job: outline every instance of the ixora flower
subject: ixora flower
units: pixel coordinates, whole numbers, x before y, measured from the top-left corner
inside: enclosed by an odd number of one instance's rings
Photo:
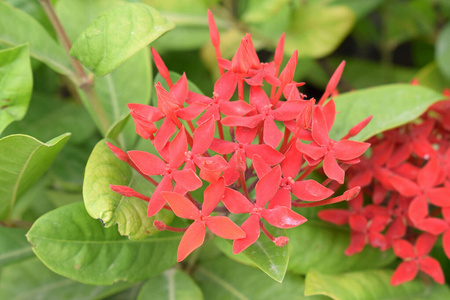
[[[128,164],[157,188],[151,195],[144,195],[124,186],[110,186],[114,191],[126,197],[135,197],[148,202],[148,217],[152,216],[162,209],[171,210],[177,217],[190,220],[186,228],[176,228],[157,220],[153,223],[157,229],[184,233],[178,248],[177,260],[181,261],[203,244],[207,228],[215,235],[233,241],[233,253],[240,253],[257,241],[262,231],[276,246],[282,247],[288,243],[288,237],[282,236],[275,237],[270,232],[274,227],[286,229],[298,226],[307,221],[297,208],[329,204],[354,199],[358,194],[361,188],[354,186],[342,194],[330,198],[344,181],[345,171],[349,165],[357,163],[369,144],[347,140],[356,134],[368,123],[367,119],[358,124],[341,140],[334,141],[328,136],[336,113],[333,99],[328,99],[335,91],[343,70],[344,62],[340,65],[330,81],[324,94],[318,103],[313,99],[309,99],[297,89],[304,84],[293,81],[298,55],[295,51],[285,67],[281,69],[284,47],[284,34],[280,39],[273,62],[261,63],[258,57],[250,34],[245,35],[231,60],[222,59],[220,52],[220,38],[213,16],[209,11],[208,16],[211,40],[215,50],[220,76],[215,83],[212,97],[190,91],[185,73],[173,84],[167,68],[156,50],[152,49],[155,64],[169,89],[164,88],[162,83],[156,83],[157,107],[130,103],[128,107],[135,123],[137,133],[143,138],[149,140],[153,147],[152,153],[134,150],[126,152],[110,144],[107,144],[117,157]],[[316,168],[322,168],[327,178],[322,184],[306,177]],[[234,214],[243,215],[243,223],[238,225],[232,221]],[[196,200],[192,192],[198,190],[204,196]],[[333,182],[333,188],[328,186]]]

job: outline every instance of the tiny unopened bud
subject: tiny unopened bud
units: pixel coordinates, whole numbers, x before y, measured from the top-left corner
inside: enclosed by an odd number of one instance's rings
[[[283,59],[284,49],[285,37],[285,33],[283,33],[280,38],[275,51],[274,58],[274,62],[276,67],[277,67],[278,69],[281,64]]]
[[[106,142],[106,144],[109,148],[114,154],[117,158],[125,162],[129,162],[129,158],[128,155],[124,151],[119,148],[108,142]]]
[[[209,29],[211,41],[214,47],[219,47],[220,43],[220,36],[212,13],[209,9],[208,11],[208,19]]]
[[[419,85],[419,80],[416,78],[415,78],[411,80],[410,83],[412,85]]]
[[[351,128],[345,138],[349,138],[354,136],[358,134],[361,130],[365,128],[371,120],[373,116],[369,116]]]
[[[163,222],[158,220],[156,220],[153,222],[153,226],[159,231],[163,231],[166,230],[167,225]]]
[[[284,247],[289,241],[289,238],[284,236],[281,236],[276,238],[272,241],[274,242],[276,246],[280,247]]]
[[[348,190],[343,193],[343,197],[348,201],[354,199],[360,193],[361,187],[358,186],[353,188],[349,190]]]
[[[170,88],[174,85],[173,84],[171,80],[169,71],[162,59],[156,50],[152,47],[151,48],[152,55],[156,66],[160,74],[165,80]]]
[[[123,196],[128,197],[134,197],[136,193],[133,189],[127,186],[117,185],[110,185],[111,190],[112,190],[117,193]]]

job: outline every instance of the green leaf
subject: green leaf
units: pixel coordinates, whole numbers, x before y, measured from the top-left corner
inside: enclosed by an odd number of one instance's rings
[[[317,299],[324,299],[324,297],[307,297],[303,296],[304,282],[302,278],[287,273],[283,283],[279,283],[270,279],[257,269],[237,263],[225,257],[220,257],[213,260],[206,261],[202,263],[195,269],[194,278],[202,289],[205,299],[238,299],[242,300],[251,299],[269,299],[286,300]]]
[[[337,273],[352,270],[363,270],[385,266],[393,262],[396,258],[391,251],[382,252],[378,249],[367,246],[361,253],[350,256],[346,256],[344,252],[350,242],[350,233],[348,229],[339,227],[317,220],[310,219],[305,224],[288,230],[290,250],[290,258],[288,270],[298,274],[305,274],[312,269],[328,273]]]
[[[103,76],[109,73],[126,60],[170,29],[175,26],[166,19],[158,12],[152,8],[144,4],[136,3],[129,3],[110,10],[100,16],[80,35],[74,43],[70,53],[98,76]]]
[[[441,31],[436,42],[435,55],[437,64],[441,72],[445,75],[447,79],[450,79],[450,23],[448,23]]]
[[[117,223],[120,234],[128,236],[132,239],[141,239],[158,232],[153,225],[153,221],[157,219],[169,224],[173,217],[173,213],[163,210],[152,218],[147,217],[147,209],[148,203],[138,198],[126,197],[119,195],[110,189],[109,185],[123,185],[130,186],[142,194],[150,196],[155,187],[145,180],[126,163],[118,159],[106,145],[105,140],[101,140],[93,150],[86,167],[83,189],[83,196],[87,211],[93,218],[101,220],[106,227],[111,227]],[[111,139],[109,142],[113,143]]]
[[[47,142],[43,143],[32,137],[24,135],[12,135],[0,139],[0,193],[2,196],[0,199],[0,219],[9,218],[13,205],[28,188],[46,171],[62,148],[69,139],[70,133],[66,133]]]
[[[248,0],[248,6],[241,18],[243,22],[250,23],[256,23],[265,22],[274,16],[276,16],[283,8],[289,4],[290,0],[262,0],[264,1],[258,0]]]
[[[419,84],[431,89],[439,93],[442,93],[444,89],[450,87],[450,80],[446,78],[437,66],[436,62],[432,62],[425,66],[421,69],[419,71],[414,77],[418,80]]]
[[[12,121],[20,120],[24,117],[28,107],[31,95],[33,82],[30,62],[28,45],[24,45],[22,46],[5,50],[0,50],[0,134]]]
[[[60,276],[52,272],[47,268],[36,258],[33,258],[7,267],[1,270],[0,291],[0,299],[28,300],[29,299],[62,300],[78,300],[76,299],[90,300],[99,299],[126,289],[133,284],[121,282],[110,286],[100,286],[86,285]]]
[[[33,257],[33,253],[29,244],[25,238],[26,230],[17,228],[6,228],[0,226],[0,269],[9,264],[14,263],[29,257]]]
[[[170,269],[160,275],[149,280],[143,285],[137,298],[138,300],[153,299],[158,299],[165,300],[163,299],[178,300],[189,300],[193,299],[198,300],[202,300],[203,296],[200,289],[190,276],[189,276],[182,271],[177,269]]]
[[[390,279],[392,275],[392,271],[384,270],[370,270],[370,271],[346,273],[333,275],[327,275],[314,271],[309,272],[306,277],[305,284],[305,295],[315,295],[320,294],[328,296],[336,300],[353,300],[362,299],[369,300],[398,299],[419,300],[417,299],[437,300],[450,298],[450,290],[446,285],[442,285],[427,283],[416,280],[397,286],[391,286]]]
[[[41,61],[46,64],[55,71],[61,74],[69,76],[73,79],[74,75],[69,58],[62,47],[51,37],[42,25],[26,13],[18,9],[3,1],[0,1],[0,43],[12,46],[17,46],[25,43],[29,43],[30,51],[30,55],[34,58]]]
[[[336,117],[335,122],[330,132],[330,137],[334,139],[338,139],[342,137],[356,124],[371,115],[374,117],[371,121],[359,134],[354,137],[355,140],[363,141],[381,132],[397,127],[413,120],[420,116],[432,104],[444,98],[441,95],[431,90],[421,86],[416,86],[404,84],[393,84],[384,86],[345,93],[340,95],[334,99],[336,104],[336,111],[341,112]]]
[[[154,276],[176,264],[176,250],[182,235],[170,232],[162,232],[143,240],[130,240],[126,237],[120,236],[116,228],[104,228],[100,222],[91,218],[87,213],[82,203],[74,203],[49,212],[37,220],[27,234],[27,238],[31,244],[36,255],[53,271],[64,276],[84,283],[102,285],[107,285],[121,280],[132,281],[138,281]]]
[[[290,56],[297,48],[299,52],[299,56],[318,58],[328,55],[337,48],[344,39],[350,32],[355,22],[355,16],[351,9],[344,6],[330,6],[320,2],[319,3],[305,4],[300,5],[292,14],[291,23],[286,35],[285,44],[285,53]]]
[[[350,8],[354,12],[358,19],[360,19],[364,17],[377,8],[383,1],[384,0],[372,0],[366,1],[368,0],[363,1],[359,0],[331,0],[330,4],[337,5],[344,5]]]

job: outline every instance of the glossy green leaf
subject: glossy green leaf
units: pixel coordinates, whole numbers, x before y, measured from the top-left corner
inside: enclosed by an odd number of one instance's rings
[[[31,244],[36,255],[53,271],[64,276],[84,283],[102,285],[107,285],[121,280],[132,281],[139,281],[157,275],[175,264],[177,247],[182,235],[170,232],[163,232],[142,240],[130,240],[126,237],[120,236],[116,228],[106,228],[97,220],[92,219],[87,213],[83,203],[74,203],[49,212],[37,220],[27,234],[27,238]]]
[[[98,76],[104,76],[116,68],[126,60],[170,29],[175,25],[166,19],[158,12],[152,8],[144,4],[136,3],[129,3],[110,10],[98,17],[77,39],[74,43],[70,53]]]
[[[12,121],[20,120],[24,117],[28,107],[31,95],[33,82],[30,62],[28,45],[24,45],[22,46],[5,50],[0,50],[0,134]]]
[[[8,228],[0,226],[0,268],[1,268],[7,265],[24,259],[33,256],[33,253],[30,246],[25,237],[26,230],[17,228]]]
[[[0,193],[2,196],[0,199],[0,219],[9,218],[13,205],[28,188],[46,171],[69,138],[70,134],[66,133],[47,142],[43,143],[32,137],[24,135],[11,135],[0,139]]]
[[[121,196],[110,189],[109,185],[124,185],[133,187],[135,190],[145,195],[150,196],[155,187],[136,172],[132,170],[128,164],[118,159],[107,146],[105,140],[101,140],[93,150],[86,167],[83,189],[83,196],[87,211],[94,219],[100,219],[107,228],[118,223],[118,229],[121,235],[129,236],[130,239],[141,239],[158,232],[152,224],[155,219],[161,220],[166,223],[170,223],[174,215],[164,210],[151,218],[147,217],[147,209],[148,203],[138,198],[128,197]],[[113,143],[111,139],[109,142]]]
[[[172,300],[189,300],[193,299],[198,300],[202,300],[203,298],[202,292],[192,278],[179,269],[170,269],[156,277],[150,279],[143,285],[137,298],[139,300],[151,299]]]
[[[374,117],[371,121],[359,134],[354,137],[355,140],[363,141],[381,132],[397,127],[413,120],[420,116],[431,104],[443,99],[441,95],[425,87],[402,84],[394,84],[345,93],[340,95],[334,99],[336,104],[336,111],[338,111],[335,122],[330,132],[330,137],[334,139],[338,139],[342,137],[356,124],[371,115]]]
[[[370,270],[371,271],[345,273],[333,275],[327,275],[314,271],[309,272],[306,277],[305,284],[305,295],[315,295],[320,294],[328,296],[336,300],[356,300],[361,299],[370,300],[407,299],[414,300],[425,299],[430,300],[435,299],[437,300],[450,298],[450,291],[447,285],[442,285],[434,284],[429,281],[423,282],[416,280],[397,286],[391,286],[390,281],[393,272],[389,270]]]
[[[50,21],[43,8],[39,1],[19,0],[5,0],[9,3],[15,7],[25,12],[30,15],[42,25],[50,34],[56,38],[56,33],[55,33]]]
[[[309,221],[302,225],[287,231],[289,237],[290,253],[290,258],[288,270],[298,274],[305,274],[313,269],[327,273],[338,273],[351,270],[363,270],[382,267],[391,263],[396,259],[391,250],[382,252],[377,249],[367,246],[361,253],[350,256],[346,256],[344,253],[350,242],[350,234],[349,230],[342,227],[335,226],[318,220],[309,219]]]
[[[286,33],[285,46],[285,53],[290,56],[297,48],[299,52],[299,56],[318,58],[328,55],[337,48],[344,39],[350,32],[355,22],[355,16],[351,9],[344,6],[330,6],[320,2],[309,4],[302,4],[293,12],[291,25]]]
[[[437,64],[440,71],[450,80],[450,23],[448,23],[441,31],[436,42],[435,55]]]
[[[79,299],[88,300],[100,299],[107,296],[121,291],[129,287],[133,284],[123,282],[108,286],[98,286],[82,284],[78,282],[65,278],[52,272],[36,258],[32,258],[20,263],[11,265],[1,270],[0,291],[0,299],[29,300],[27,299],[42,300],[75,300]]]
[[[69,58],[62,47],[48,34],[44,27],[40,24],[28,14],[18,9],[3,1],[0,1],[0,44],[15,46],[21,45],[25,43],[29,43],[30,51],[30,55],[34,58],[43,62],[58,73],[66,75],[73,78],[74,74],[71,67]]]
[[[205,299],[238,299],[242,300],[251,299],[269,299],[286,300],[317,299],[324,299],[324,297],[307,297],[303,296],[304,282],[302,278],[287,273],[283,283],[279,283],[271,279],[257,269],[237,263],[225,257],[219,257],[219,258],[201,263],[195,270],[194,277],[201,288],[203,292]]]

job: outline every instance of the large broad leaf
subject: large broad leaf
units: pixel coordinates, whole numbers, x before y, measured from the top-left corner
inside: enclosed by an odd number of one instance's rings
[[[0,139],[0,193],[3,197],[0,197],[0,219],[9,218],[13,205],[28,188],[46,171],[62,148],[69,139],[70,133],[66,133],[47,142],[43,143],[32,137],[24,135],[12,135]]]
[[[95,90],[102,106],[108,118],[109,124],[114,124],[130,113],[126,105],[129,102],[135,103],[148,104],[150,100],[150,95],[152,87],[152,72],[149,50],[145,47],[109,74],[101,78],[95,78]],[[126,3],[125,1],[119,0],[100,0],[96,1],[84,0],[77,1],[65,0],[60,0],[57,4],[56,9],[63,25],[66,29],[68,36],[73,40],[81,34],[86,27],[100,15],[106,11]],[[136,139],[137,135],[134,128],[133,122],[128,122],[124,129],[124,133],[122,136],[116,135],[122,145],[129,147],[133,145]],[[90,102],[84,101],[88,108],[90,108]],[[98,117],[91,110],[93,119]]]
[[[162,232],[144,240],[134,241],[120,235],[115,228],[104,228],[99,221],[93,219],[87,214],[83,203],[74,203],[49,212],[37,220],[27,234],[28,239],[31,244],[36,255],[53,271],[62,275],[84,283],[102,285],[107,285],[121,280],[132,281],[138,281],[154,276],[176,264],[176,250],[181,237],[180,234]]]
[[[342,228],[316,220],[309,220],[309,221],[295,228],[288,230],[289,242],[291,250],[288,270],[298,274],[305,274],[312,269],[327,273],[337,273],[352,270],[363,270],[385,266],[393,262],[396,258],[391,251],[382,252],[378,249],[367,246],[361,253],[350,256],[346,256],[344,252],[350,242],[350,232]]]
[[[144,47],[167,31],[171,29],[174,25],[166,19],[158,12],[149,6],[137,3],[129,3],[110,10],[98,17],[78,38],[74,43],[70,53],[98,76],[103,76],[107,74]]]
[[[397,127],[413,120],[420,116],[432,104],[443,99],[443,96],[425,87],[402,84],[394,84],[342,94],[335,98],[336,109],[339,113],[336,116],[336,120],[330,132],[330,137],[334,139],[338,139],[342,137],[356,124],[371,115],[374,117],[371,121],[359,134],[354,137],[355,140],[363,141],[381,132]]]
[[[13,46],[21,45],[25,43],[29,43],[31,56],[43,62],[57,72],[73,78],[74,74],[71,67],[69,58],[62,47],[58,44],[38,22],[26,13],[19,10],[4,1],[0,1],[0,43]]]
[[[150,196],[155,187],[144,179],[126,163],[118,159],[107,146],[105,140],[101,140],[93,150],[86,167],[83,189],[83,196],[87,211],[93,218],[101,220],[106,227],[111,227],[117,223],[120,234],[129,236],[132,239],[141,239],[158,232],[152,224],[155,219],[161,220],[166,223],[169,223],[174,215],[164,210],[151,218],[147,217],[147,202],[137,198],[127,197],[121,196],[110,189],[110,185],[125,185],[130,186],[139,192],[145,195]]]
[[[450,22],[442,29],[439,35],[436,43],[435,54],[437,65],[441,72],[445,75],[447,79],[450,79]]]
[[[26,300],[30,299],[53,300],[75,300],[79,299],[88,300],[101,299],[107,296],[121,291],[126,289],[133,284],[123,282],[108,286],[98,286],[82,284],[78,282],[65,278],[52,272],[36,258],[33,258],[1,269],[0,294],[0,299],[5,299]]]
[[[7,265],[24,259],[33,256],[33,253],[30,246],[25,237],[26,230],[17,228],[10,228],[0,227],[0,268],[1,268]]]
[[[305,295],[315,295],[320,294],[328,296],[336,300],[356,300],[360,299],[371,300],[405,299],[414,300],[425,299],[430,300],[434,299],[438,300],[445,299],[450,299],[450,289],[445,285],[432,284],[431,282],[423,282],[416,280],[397,286],[391,286],[390,279],[392,275],[392,271],[384,270],[370,270],[372,271],[356,272],[332,275],[327,275],[314,271],[309,272],[306,277],[305,284]]]
[[[285,276],[289,261],[290,251],[289,252],[290,246],[280,247],[276,246],[268,237],[262,234],[256,242],[241,253],[236,258],[232,251],[232,242],[218,238],[214,240],[219,249],[225,253],[229,257],[238,261],[255,266],[259,268],[276,281],[282,282]],[[286,230],[278,229],[273,232],[274,236],[286,236]]]
[[[301,278],[291,274],[287,274],[282,284],[272,280],[257,269],[237,263],[225,257],[220,257],[213,260],[206,261],[202,263],[195,269],[194,278],[200,286],[203,292],[205,299],[238,299],[242,300],[251,299],[271,299],[284,300],[319,299],[326,299],[323,297],[303,297],[304,282]]]
[[[16,120],[21,120],[24,116],[27,110],[31,95],[33,82],[29,54],[29,50],[27,45],[0,51],[0,133],[12,122]]]
[[[143,285],[137,298],[138,300],[153,299],[187,300],[202,300],[203,296],[202,292],[192,278],[179,269],[170,269],[156,277],[150,279]]]
[[[301,4],[293,13],[289,29],[286,34],[285,47],[285,51],[287,55],[291,55],[297,48],[299,52],[299,56],[304,56],[318,58],[328,55],[337,48],[344,39],[350,33],[355,21],[355,16],[351,9],[344,6],[333,6],[327,5],[322,2],[316,2],[311,4]]]

